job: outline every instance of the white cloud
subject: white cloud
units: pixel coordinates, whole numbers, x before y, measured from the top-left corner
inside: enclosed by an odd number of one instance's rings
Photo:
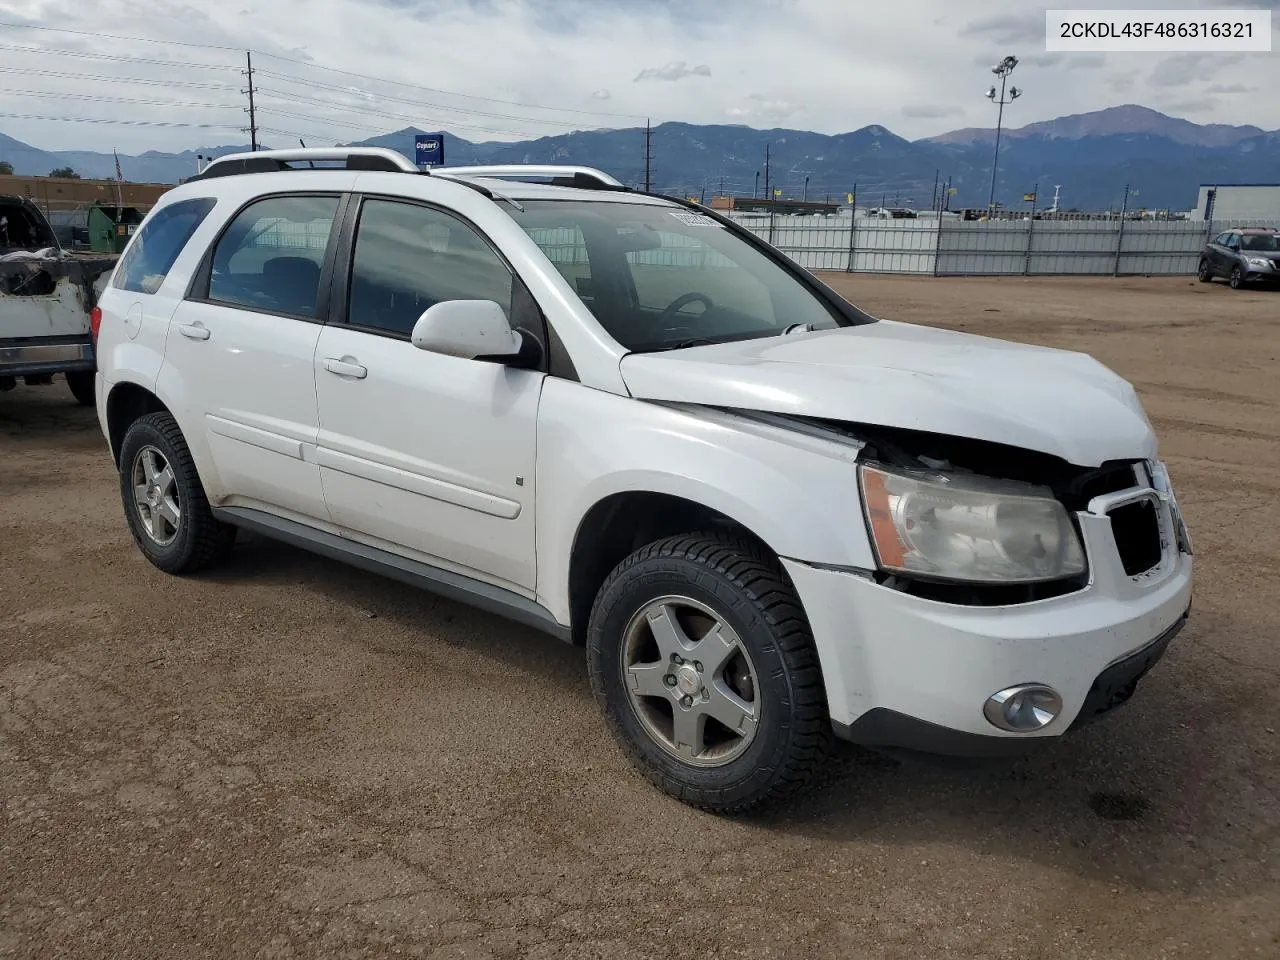
[[[703,64],[691,67],[684,61],[667,62],[663,67],[652,67],[643,69],[634,79],[634,83],[648,80],[677,81],[691,77],[711,77],[710,66]]]
[[[244,142],[243,50],[253,47],[261,122],[267,143],[336,142],[413,126],[452,131],[471,140],[525,138],[596,126],[620,127],[660,120],[801,126],[833,134],[876,123],[912,139],[959,127],[993,125],[995,111],[982,94],[990,82],[989,65],[1010,52],[1023,58],[1014,79],[1026,94],[1005,112],[1006,123],[1018,125],[1128,102],[1158,104],[1177,86],[1179,107],[1189,119],[1280,127],[1280,101],[1225,92],[1233,84],[1271,90],[1280,78],[1280,60],[1255,53],[1238,60],[1116,53],[1086,59],[1045,55],[1042,13],[1028,12],[1025,0],[900,0],[892,4],[856,4],[843,0],[444,0],[288,0],[222,5],[170,0],[3,0],[0,22],[35,22],[85,34],[1,27],[0,113],[119,120],[131,125],[79,124],[0,116],[0,131],[43,148],[140,151]],[[217,49],[106,39],[103,34],[222,46]],[[12,50],[13,45],[68,51],[73,55]],[[191,124],[186,127],[147,127],[137,122]],[[353,77],[321,68],[354,72],[377,80]],[[102,60],[92,53],[135,59]]]

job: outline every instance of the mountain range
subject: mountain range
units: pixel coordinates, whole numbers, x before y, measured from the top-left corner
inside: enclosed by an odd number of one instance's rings
[[[652,189],[698,197],[724,193],[765,196],[766,147],[769,153],[768,184],[790,198],[830,198],[843,202],[856,189],[859,204],[929,207],[938,184],[952,184],[951,208],[986,206],[990,187],[995,130],[967,128],[911,142],[876,124],[836,136],[789,129],[761,130],[739,125],[701,125],[672,122],[652,128]],[[1024,194],[1038,189],[1041,206],[1061,184],[1061,207],[1092,210],[1118,207],[1127,184],[1135,207],[1187,210],[1194,205],[1199,184],[1280,182],[1280,132],[1254,127],[1196,123],[1137,105],[1124,105],[1003,130],[995,199],[1007,205],[1022,205]],[[474,142],[445,133],[445,164],[506,163],[569,163],[601,167],[628,184],[644,185],[644,128],[581,131],[520,142]],[[42,174],[68,165],[85,177],[114,178],[115,160],[111,153],[44,151],[0,134],[0,160],[10,161],[17,173]],[[195,173],[197,154],[217,155],[248,150],[247,146],[224,145],[170,153],[154,151],[119,158],[125,179],[141,182],[176,182]],[[413,157],[416,127],[363,140],[360,145],[387,146]]]

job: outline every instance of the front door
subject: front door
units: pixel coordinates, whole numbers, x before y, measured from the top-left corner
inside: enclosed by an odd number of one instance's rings
[[[314,356],[321,329],[321,278],[340,200],[338,195],[295,195],[266,198],[246,206],[217,240],[186,301],[179,305],[170,324],[162,380],[189,423],[203,422],[195,437],[206,437],[212,474],[205,482],[223,503],[254,507],[263,506],[304,519],[328,519],[314,453],[319,429],[314,377]]]
[[[320,333],[315,369],[320,424],[318,458],[326,503],[334,523],[381,544],[532,596],[535,585],[534,496],[537,413],[544,373],[434,354],[413,347],[409,336],[420,314],[437,302],[458,299],[495,300],[512,316],[513,295],[522,289],[508,267],[473,227],[447,212],[411,202],[365,198],[359,211],[347,283],[335,284],[335,321]]]

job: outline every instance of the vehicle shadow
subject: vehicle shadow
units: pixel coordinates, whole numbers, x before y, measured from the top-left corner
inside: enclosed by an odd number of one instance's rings
[[[777,812],[740,818],[744,829],[832,843],[861,840],[915,849],[942,846],[1027,860],[1084,877],[1155,892],[1253,892],[1280,885],[1280,873],[1265,864],[1280,862],[1280,804],[1274,736],[1269,750],[1261,723],[1279,723],[1272,705],[1269,720],[1254,719],[1243,733],[1235,710],[1256,712],[1273,680],[1260,676],[1254,697],[1243,697],[1240,679],[1207,670],[1196,647],[1210,637],[1234,632],[1229,616],[1197,615],[1131,702],[1041,752],[1019,759],[969,765],[904,761],[842,743],[807,793]],[[205,577],[214,583],[305,584],[369,616],[390,618],[426,643],[465,647],[467,652],[531,672],[588,711],[592,708],[582,651],[532,630],[412,587],[246,533],[232,563]],[[695,819],[706,816],[685,807],[673,815]]]
[[[1232,616],[1198,611],[1163,661],[1141,682],[1134,699],[1045,749],[1017,759],[964,766],[895,760],[854,747],[843,749],[812,790],[797,804],[760,820],[762,826],[828,841],[870,836],[913,847],[954,846],[1012,854],[1098,881],[1158,892],[1210,891],[1245,896],[1280,886],[1280,759],[1275,732],[1280,716],[1274,672],[1233,670],[1200,648],[1214,637],[1239,635]]]
[[[94,407],[81,406],[72,398],[64,378],[58,375],[51,384],[32,386],[20,383],[11,390],[0,392],[0,437],[27,442],[39,442],[54,436],[63,440],[74,436],[78,447],[81,442],[104,443]]]

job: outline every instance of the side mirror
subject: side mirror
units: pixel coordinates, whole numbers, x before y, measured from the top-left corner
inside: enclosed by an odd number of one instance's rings
[[[505,314],[497,302],[485,300],[454,300],[439,303],[426,310],[415,324],[411,337],[413,345],[422,350],[466,359],[485,358],[515,358],[521,354],[522,335],[511,329]]]

